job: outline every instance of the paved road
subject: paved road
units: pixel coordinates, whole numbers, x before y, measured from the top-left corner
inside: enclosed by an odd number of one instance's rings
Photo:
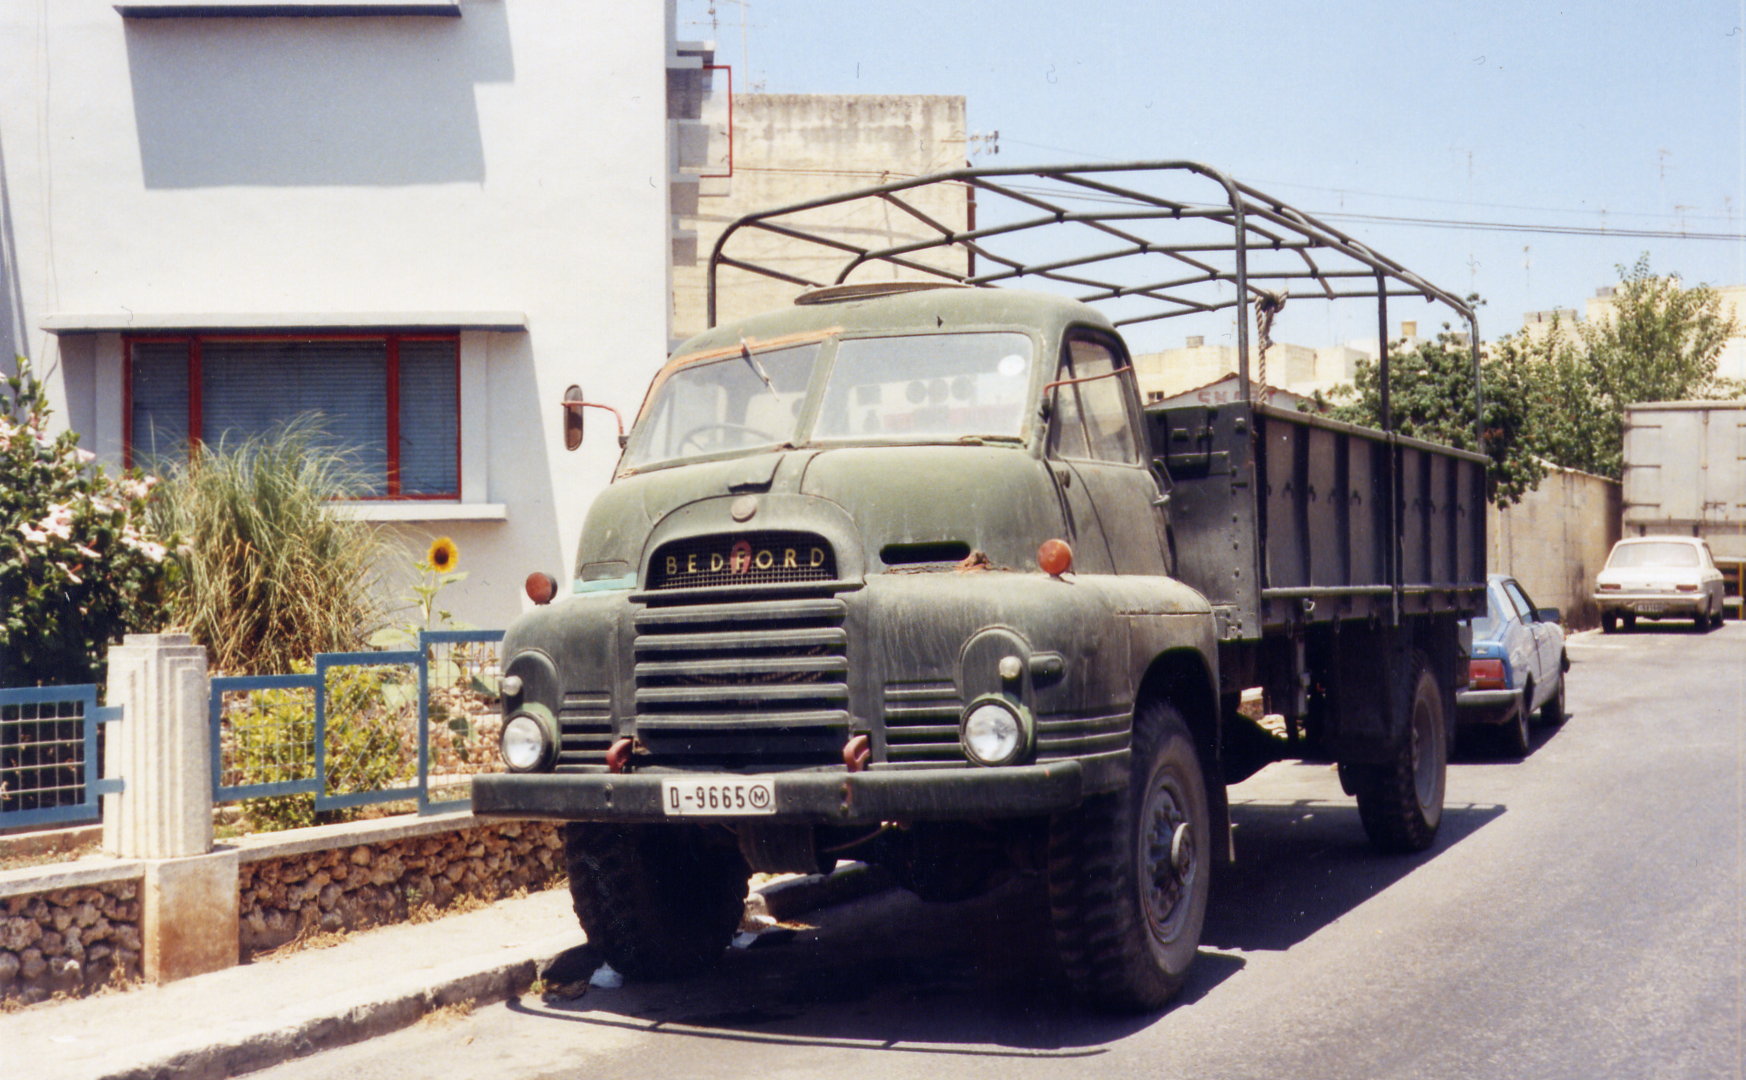
[[[1518,763],[1469,754],[1452,768],[1444,830],[1434,851],[1405,859],[1372,855],[1329,767],[1279,764],[1235,789],[1240,868],[1218,882],[1202,954],[1186,996],[1163,1016],[1114,1020],[1063,1003],[1028,943],[1043,932],[1038,911],[1017,890],[959,905],[925,906],[898,892],[828,912],[790,944],[731,953],[718,973],[683,984],[593,991],[573,1002],[526,999],[459,1017],[438,1017],[399,1034],[257,1073],[263,1078],[585,1078],[878,1076],[885,1078],[1221,1077],[1410,1078],[1741,1078],[1746,1035],[1746,623],[1702,636],[1672,628],[1573,638],[1569,721]]]

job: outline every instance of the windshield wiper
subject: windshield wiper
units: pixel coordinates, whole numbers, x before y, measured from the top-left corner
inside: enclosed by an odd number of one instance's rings
[[[1020,444],[1024,441],[1022,436],[1015,436],[988,434],[968,434],[957,437],[956,442],[962,445],[982,445],[987,443]]]
[[[773,382],[755,355],[746,339],[742,337],[740,341],[741,355],[770,392],[774,396],[780,400],[780,395],[774,386]]]

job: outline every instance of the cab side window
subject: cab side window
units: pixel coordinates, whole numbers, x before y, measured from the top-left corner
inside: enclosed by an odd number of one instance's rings
[[[1117,354],[1100,341],[1081,339],[1070,341],[1058,379],[1084,380],[1056,388],[1051,450],[1058,457],[1139,464],[1137,437],[1123,387],[1132,374]]]

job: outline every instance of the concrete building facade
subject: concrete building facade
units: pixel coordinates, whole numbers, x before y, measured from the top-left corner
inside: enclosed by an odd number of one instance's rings
[[[598,0],[297,1],[58,0],[0,6],[0,346],[48,376],[58,415],[111,467],[185,456],[188,437],[237,439],[304,407],[341,414],[379,480],[348,512],[385,523],[405,540],[404,572],[437,534],[454,538],[469,578],[444,600],[465,623],[500,627],[522,607],[521,580],[536,568],[566,580],[588,498],[608,481],[619,447],[595,425],[579,453],[563,452],[559,399],[572,383],[592,398],[634,407],[669,341],[670,258],[694,247],[673,212],[694,204],[702,161],[698,116],[709,46],[676,41],[671,3],[624,4]]]
[[[1252,358],[1251,378],[1305,400],[1319,393],[1326,398],[1336,397],[1339,388],[1353,384],[1359,359],[1377,359],[1379,352],[1374,338],[1320,348],[1275,341],[1266,352],[1264,373],[1258,351]],[[1189,336],[1182,347],[1137,355],[1132,358],[1143,400],[1150,402],[1172,399],[1191,391],[1198,391],[1229,376],[1234,380],[1239,365],[1235,344],[1208,344],[1202,336]],[[1402,322],[1401,337],[1390,342],[1391,350],[1414,349],[1420,341],[1415,322]]]
[[[710,139],[708,172],[700,182],[695,212],[680,220],[696,236],[697,260],[694,266],[676,266],[674,278],[674,336],[680,339],[705,328],[705,270],[709,255],[727,225],[745,214],[964,166],[966,150],[965,100],[958,96],[737,94],[731,97],[731,117],[715,111],[705,121],[721,130]],[[892,205],[853,209],[833,208],[808,221],[843,242],[863,247],[882,246],[929,235],[925,225]],[[790,282],[726,269],[719,280],[718,318],[723,321],[787,305],[803,287]],[[743,236],[736,250],[755,253],[765,262],[772,255],[786,273],[808,280],[828,280],[825,264],[776,236]],[[943,224],[962,229],[972,211],[964,188],[910,195],[916,207]],[[891,279],[897,268],[886,265],[871,268],[855,280]]]

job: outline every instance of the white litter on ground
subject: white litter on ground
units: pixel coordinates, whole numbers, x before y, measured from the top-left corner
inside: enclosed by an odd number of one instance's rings
[[[614,989],[621,988],[624,983],[624,977],[607,963],[603,963],[592,975],[589,980],[589,986],[601,989]]]

